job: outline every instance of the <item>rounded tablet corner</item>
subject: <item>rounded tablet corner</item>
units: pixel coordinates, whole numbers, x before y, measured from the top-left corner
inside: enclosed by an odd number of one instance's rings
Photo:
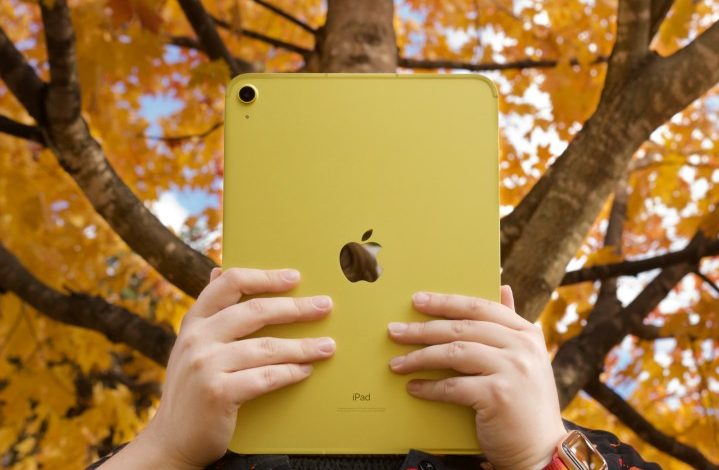
[[[470,76],[481,81],[482,81],[488,85],[492,94],[493,98],[498,98],[498,90],[496,84],[488,77],[484,75],[476,73],[471,74],[466,74],[466,76]]]

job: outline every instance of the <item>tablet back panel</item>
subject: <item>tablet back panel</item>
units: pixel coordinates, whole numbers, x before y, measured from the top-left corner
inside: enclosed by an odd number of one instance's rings
[[[293,338],[331,336],[338,342],[335,357],[316,364],[309,379],[242,405],[230,449],[240,453],[341,454],[405,453],[410,447],[438,453],[469,453],[477,451],[473,412],[467,408],[412,398],[404,388],[410,378],[439,378],[455,375],[443,370],[400,376],[389,371],[388,359],[418,347],[397,345],[388,339],[387,322],[431,320],[412,309],[411,294],[421,289],[499,299],[500,277],[498,178],[497,92],[489,79],[475,75],[319,74],[248,74],[235,77],[228,87],[226,99],[223,267],[298,268],[303,276],[299,287],[287,295],[331,295],[335,308],[327,318],[317,322],[267,327],[255,335]],[[358,242],[371,229],[369,241],[382,245],[377,258],[383,272],[375,282],[348,282],[340,266],[340,251],[347,242]],[[256,100],[248,105],[237,99],[239,88],[250,83],[258,90]]]

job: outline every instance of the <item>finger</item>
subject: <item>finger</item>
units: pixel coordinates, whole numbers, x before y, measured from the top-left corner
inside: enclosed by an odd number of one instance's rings
[[[304,321],[311,321],[320,319],[326,316],[332,309],[332,299],[326,296],[295,298],[291,297],[255,298],[235,304],[220,311],[208,319],[207,328],[208,333],[217,340],[225,342],[234,341],[255,332],[268,325],[283,324]]]
[[[509,310],[504,305],[481,298],[457,295],[423,292],[413,294],[413,302],[416,309],[423,313],[454,319],[465,319],[489,321],[519,330],[524,329],[532,325],[515,313]]]
[[[389,323],[388,328],[390,337],[395,341],[401,344],[424,344],[429,345],[447,343],[455,341],[469,341],[482,343],[497,348],[506,348],[515,343],[517,331],[499,324],[485,321],[469,320],[432,320],[434,321],[407,323]]]
[[[233,399],[238,406],[245,402],[275,390],[301,381],[305,379],[311,374],[312,366],[308,364],[275,364],[234,372],[226,375],[226,381],[227,392]]]
[[[501,303],[513,311],[515,311],[514,301],[513,297],[513,293],[510,285],[502,285],[501,288]]]
[[[243,295],[284,292],[296,286],[299,280],[299,273],[294,270],[265,270],[241,268],[230,268],[222,273],[215,281],[210,283],[200,294],[187,316],[207,317],[222,309],[238,302]]]
[[[222,269],[217,267],[216,267],[211,270],[210,278],[210,282],[214,281],[222,272]]]
[[[222,364],[225,371],[231,372],[273,364],[292,363],[306,363],[328,358],[334,354],[336,346],[335,341],[330,337],[320,338],[288,339],[267,337],[263,338],[255,338],[229,343],[221,348]]]
[[[414,396],[424,399],[441,402],[452,403],[467,407],[471,407],[476,410],[489,404],[491,405],[491,394],[493,390],[493,383],[497,381],[492,377],[474,376],[470,377],[464,376],[460,376],[439,380],[413,380],[407,383],[407,391]]]
[[[428,346],[403,356],[397,356],[390,361],[390,367],[395,373],[405,374],[420,370],[451,369],[467,374],[489,374],[497,372],[499,368],[499,364],[502,360],[501,349],[496,348],[479,343],[463,341],[456,341],[452,343]]]

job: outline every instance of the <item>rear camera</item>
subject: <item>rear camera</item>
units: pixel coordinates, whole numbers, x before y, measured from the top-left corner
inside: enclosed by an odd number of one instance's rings
[[[257,91],[255,87],[251,85],[246,85],[241,87],[238,94],[240,101],[246,104],[252,103],[256,99]]]

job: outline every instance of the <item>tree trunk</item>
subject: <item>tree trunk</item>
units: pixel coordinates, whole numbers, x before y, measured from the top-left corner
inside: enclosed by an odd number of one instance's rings
[[[329,0],[326,24],[318,38],[318,46],[320,53],[320,68],[322,72],[395,72],[397,67],[397,51],[396,40],[393,26],[394,8],[392,0],[365,0],[360,5],[350,0]]]

